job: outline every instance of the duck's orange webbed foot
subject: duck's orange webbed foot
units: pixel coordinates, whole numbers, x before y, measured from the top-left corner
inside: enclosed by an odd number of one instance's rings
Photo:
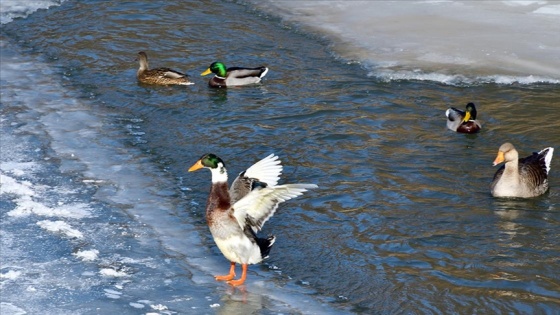
[[[228,275],[215,276],[215,280],[220,281],[227,281],[232,280],[235,276],[235,264],[236,263],[232,262],[231,263],[230,271]]]
[[[247,269],[248,265],[246,264],[242,264],[242,277],[236,280],[227,281],[227,283],[233,286],[238,286],[244,283],[246,279]]]

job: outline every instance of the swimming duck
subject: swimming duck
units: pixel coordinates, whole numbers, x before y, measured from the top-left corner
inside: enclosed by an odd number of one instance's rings
[[[517,197],[526,198],[538,196],[545,193],[548,188],[548,174],[550,170],[550,165],[554,149],[551,147],[546,148],[527,157],[519,159],[517,151],[511,143],[505,143],[500,146],[496,159],[492,164],[495,166],[505,161],[505,163],[495,174],[491,186],[491,192],[494,197]]]
[[[143,51],[138,53],[139,68],[137,72],[137,76],[138,80],[142,83],[148,84],[163,85],[190,85],[195,84],[189,80],[187,75],[169,68],[163,68],[149,69],[148,60],[147,54]]]
[[[210,170],[212,175],[212,184],[206,207],[206,219],[215,242],[222,253],[231,263],[229,274],[215,277],[218,281],[227,281],[230,285],[237,286],[243,284],[246,278],[248,264],[257,264],[267,257],[275,240],[274,236],[259,238],[256,234],[264,224],[275,212],[280,203],[296,197],[309,189],[318,187],[313,184],[293,184],[277,185],[282,169],[280,160],[273,154],[266,157],[239,174],[228,190],[228,177],[225,165],[222,159],[213,154],[204,154],[188,171],[190,172],[205,168]],[[239,279],[235,280],[235,263],[242,265],[242,274]]]
[[[461,133],[475,133],[481,130],[481,124],[476,120],[477,112],[474,103],[471,102],[466,105],[466,112],[453,107],[449,108],[446,112],[447,120],[447,126],[450,130],[455,131]]]
[[[208,69],[201,73],[202,77],[214,72],[215,76],[209,80],[209,86],[214,87],[221,87],[238,86],[259,83],[261,80],[267,73],[269,69],[267,67],[247,68],[236,67],[228,68],[221,62],[213,62]]]

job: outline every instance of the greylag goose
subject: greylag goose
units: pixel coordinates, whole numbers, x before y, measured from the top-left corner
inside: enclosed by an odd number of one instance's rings
[[[554,149],[551,147],[546,148],[527,157],[519,159],[517,151],[511,143],[505,143],[500,146],[496,159],[493,163],[494,167],[502,162],[506,162],[495,174],[491,186],[491,192],[494,197],[515,197],[528,198],[538,196],[544,194],[548,188],[548,174],[550,170],[550,165]]]

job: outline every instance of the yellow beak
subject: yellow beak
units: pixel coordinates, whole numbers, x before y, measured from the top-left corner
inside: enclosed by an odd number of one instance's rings
[[[200,76],[204,76],[209,74],[212,73],[211,69],[209,68],[200,74],[202,75]]]
[[[202,160],[198,160],[197,162],[188,169],[188,172],[192,172],[200,169],[204,167],[201,161]]]
[[[496,158],[493,163],[493,166],[495,166],[501,163],[505,160],[504,156],[504,152],[499,151]]]
[[[463,122],[467,122],[469,121],[471,117],[471,113],[470,112],[466,112],[465,116],[463,120]]]

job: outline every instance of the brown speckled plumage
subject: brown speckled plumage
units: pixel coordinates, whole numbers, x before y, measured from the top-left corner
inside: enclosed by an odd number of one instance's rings
[[[139,68],[137,72],[137,78],[140,82],[145,84],[162,85],[190,85],[195,84],[189,80],[187,75],[172,69],[168,68],[163,68],[149,69],[147,54],[144,52],[139,52],[138,54]]]

